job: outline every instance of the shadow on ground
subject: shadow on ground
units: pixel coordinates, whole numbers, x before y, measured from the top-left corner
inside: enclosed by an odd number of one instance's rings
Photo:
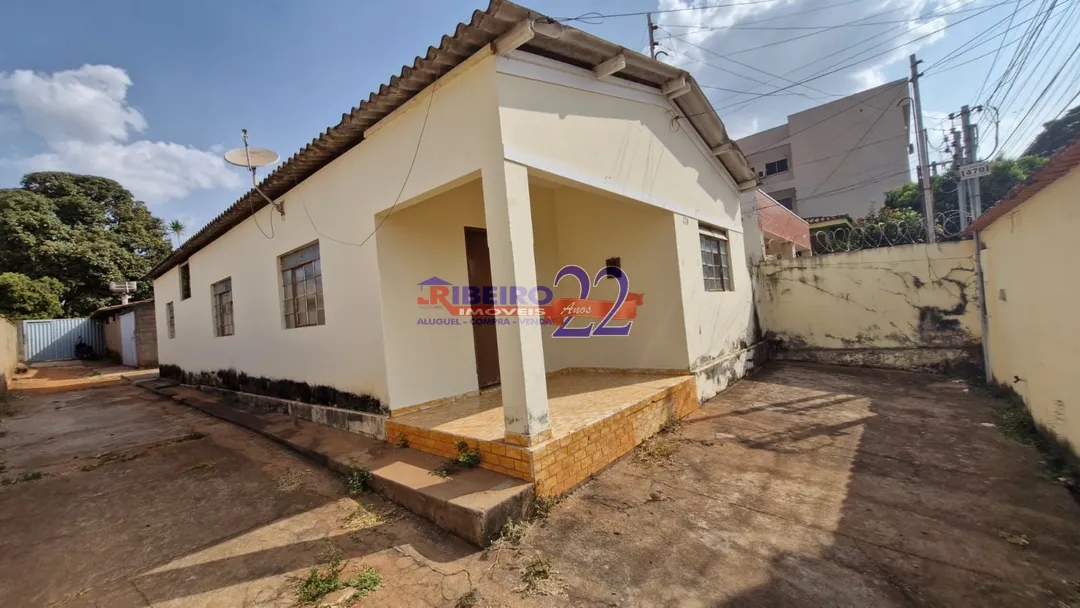
[[[809,365],[777,364],[729,389],[688,418],[682,429],[661,441],[677,441],[678,451],[659,462],[624,460],[577,492],[542,528],[529,536],[529,545],[551,557],[565,579],[570,600],[580,604],[661,605],[686,602],[710,605],[1067,605],[1080,599],[1080,510],[1063,487],[1040,478],[1037,453],[1007,440],[991,425],[994,402],[971,396],[965,386],[936,376]]]

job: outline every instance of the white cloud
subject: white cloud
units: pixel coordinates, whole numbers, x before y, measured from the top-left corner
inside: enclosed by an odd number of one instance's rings
[[[879,0],[838,4],[835,0],[779,0],[772,2],[673,12],[660,12],[654,17],[661,28],[656,35],[670,62],[690,71],[705,88],[722,119],[736,131],[756,118],[763,129],[783,123],[790,114],[905,76],[908,54],[943,40],[947,31],[936,31],[963,17],[948,14],[969,5],[970,0]],[[658,11],[718,4],[713,0],[657,0]]]
[[[0,105],[14,106],[26,128],[41,137],[50,151],[14,161],[24,171],[58,170],[99,175],[117,180],[140,198],[153,204],[183,197],[195,190],[218,188],[235,188],[241,185],[240,175],[229,169],[217,153],[175,143],[143,140],[129,141],[132,135],[146,130],[148,125],[144,116],[127,102],[127,90],[133,83],[124,69],[106,65],[85,65],[77,69],[44,74],[23,70],[0,74]]]

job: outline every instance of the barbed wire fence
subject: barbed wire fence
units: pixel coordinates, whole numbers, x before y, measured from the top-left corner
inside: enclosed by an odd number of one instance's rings
[[[810,238],[813,255],[856,251],[884,247],[923,243],[928,242],[928,228],[924,217],[896,219],[883,222],[857,222],[853,225],[822,229],[813,232]],[[938,241],[962,240],[967,237],[963,234],[959,211],[952,210],[936,214],[935,229]]]

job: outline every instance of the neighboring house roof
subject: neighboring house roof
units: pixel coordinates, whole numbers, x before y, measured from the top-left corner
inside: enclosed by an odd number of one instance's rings
[[[620,54],[624,54],[626,66],[611,77],[659,88],[682,76],[690,86],[690,92],[672,100],[709,147],[715,149],[726,146],[718,157],[737,183],[756,182],[756,176],[701,89],[688,72],[563,24],[526,8],[503,0],[492,0],[486,11],[474,11],[471,22],[459,24],[452,36],[443,36],[439,47],[430,47],[424,57],[417,57],[411,66],[403,66],[399,74],[342,117],[338,124],[327,129],[262,180],[259,188],[272,199],[276,199],[361,142],[365,131],[393,112],[438,79],[521,22],[529,20],[537,33],[519,49],[589,70]],[[253,188],[149,271],[148,277],[157,278],[268,204]]]
[[[982,230],[1030,199],[1080,165],[1080,136],[1053,155],[1045,165],[1036,171],[1023,183],[1017,185],[1007,193],[1005,197],[969,225],[963,234],[970,234],[976,231]]]
[[[96,318],[124,311],[125,310],[139,305],[150,304],[154,303],[154,298],[147,298],[147,299],[121,304],[99,308],[90,314],[90,318]]]
[[[820,216],[814,216],[803,219],[809,224],[811,229],[829,227],[829,226],[847,224],[853,226],[854,222],[850,215],[843,214],[838,215]]]

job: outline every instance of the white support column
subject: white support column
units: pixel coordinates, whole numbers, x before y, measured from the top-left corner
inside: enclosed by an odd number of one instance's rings
[[[537,284],[528,176],[526,167],[507,161],[502,162],[482,172],[485,213],[492,277],[495,286],[519,286],[533,289]],[[541,328],[539,324],[497,324],[500,371],[506,441],[519,445],[533,445],[551,437]]]

